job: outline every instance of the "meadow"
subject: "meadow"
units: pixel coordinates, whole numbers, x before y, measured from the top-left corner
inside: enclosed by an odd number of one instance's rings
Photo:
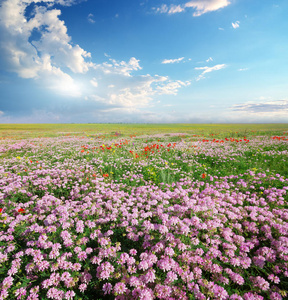
[[[288,124],[54,124],[0,124],[0,299],[34,300],[63,299],[71,300],[110,299],[166,299],[273,300],[288,299]]]

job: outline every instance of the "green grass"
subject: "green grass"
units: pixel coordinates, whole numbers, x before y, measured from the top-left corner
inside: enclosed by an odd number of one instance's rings
[[[115,135],[115,133],[122,134],[124,136],[150,134],[160,134],[177,133],[198,134],[208,136],[211,134],[220,138],[223,137],[241,137],[247,135],[257,136],[258,135],[278,135],[283,133],[283,131],[288,131],[288,123],[286,124],[0,124],[0,137],[4,138],[13,137],[11,138],[23,139],[33,137],[51,137],[67,135],[77,136],[90,135],[102,135],[108,137]]]

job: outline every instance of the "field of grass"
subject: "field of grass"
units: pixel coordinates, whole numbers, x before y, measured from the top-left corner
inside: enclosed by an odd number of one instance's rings
[[[74,136],[80,136],[84,134],[103,134],[108,136],[116,132],[120,133],[123,135],[129,135],[133,134],[137,135],[163,133],[191,133],[208,135],[212,133],[223,134],[244,134],[248,132],[252,135],[266,134],[271,135],[275,135],[280,134],[284,131],[288,131],[288,123],[286,124],[0,124],[0,137],[9,138],[47,137],[54,137],[68,134]]]
[[[106,124],[1,124],[0,132],[0,299],[83,299],[143,299],[234,299],[268,299],[275,300],[288,298],[288,124]]]

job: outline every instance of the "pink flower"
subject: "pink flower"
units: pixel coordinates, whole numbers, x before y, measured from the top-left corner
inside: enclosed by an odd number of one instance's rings
[[[272,292],[270,295],[270,299],[273,300],[282,300],[283,299],[281,295],[280,294],[276,292]]]
[[[173,256],[175,253],[173,249],[169,247],[165,248],[165,254],[169,256]]]
[[[142,300],[153,300],[154,298],[153,292],[152,290],[148,288],[143,288],[145,289],[142,289],[138,292],[140,293],[139,295],[139,299]]]
[[[149,269],[145,276],[145,282],[147,283],[151,282],[152,283],[154,282],[156,278],[155,274],[155,270],[153,269]]]
[[[145,271],[146,270],[149,268],[149,265],[147,261],[145,260],[144,260],[140,262],[138,266],[138,269],[141,270]]]
[[[79,289],[81,293],[82,292],[83,293],[87,288],[87,284],[83,283],[79,285]]]
[[[17,300],[22,298],[22,296],[25,296],[27,291],[26,290],[26,289],[22,287],[23,288],[20,288],[15,291],[15,295],[17,296]]]
[[[270,274],[268,277],[268,279],[276,284],[280,283],[280,281],[279,277],[274,275],[275,274]]]
[[[81,251],[77,256],[81,262],[82,261],[85,260],[87,257],[87,253],[85,251]]]
[[[141,281],[139,280],[140,279],[134,276],[131,276],[129,282],[130,286],[135,287],[137,287],[141,285]]]
[[[157,284],[155,288],[157,295],[158,298],[161,299],[166,299],[171,295],[172,291],[171,287],[166,285],[165,286],[160,284]]]
[[[132,248],[129,252],[131,256],[132,255],[133,256],[137,254],[137,250],[133,249]]]
[[[231,280],[240,285],[243,285],[245,281],[243,277],[240,275],[236,273],[232,273],[230,276]]]
[[[178,279],[177,274],[175,272],[171,271],[170,270],[167,274],[166,281],[165,279],[165,284],[167,284],[167,285],[172,283],[174,281]]]
[[[70,300],[72,300],[76,294],[75,293],[74,291],[67,291],[65,294],[65,299]]]
[[[104,295],[109,294],[111,293],[112,289],[112,284],[108,283],[105,283],[102,288],[103,292],[104,290]]]
[[[170,261],[166,258],[164,259],[159,260],[157,264],[159,268],[165,271],[167,271],[171,270],[171,266]]]
[[[127,288],[125,284],[121,282],[118,282],[114,287],[114,293],[116,294],[120,294],[120,295],[124,294],[127,290]]]

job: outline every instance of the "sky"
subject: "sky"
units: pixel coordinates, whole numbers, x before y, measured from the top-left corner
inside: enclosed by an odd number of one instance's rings
[[[288,0],[93,0],[0,0],[0,123],[214,123],[288,123],[288,18]]]

